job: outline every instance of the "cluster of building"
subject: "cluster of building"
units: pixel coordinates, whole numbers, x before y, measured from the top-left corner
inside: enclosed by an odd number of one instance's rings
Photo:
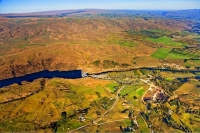
[[[148,90],[146,94],[143,98],[143,101],[146,102],[150,101],[155,102],[160,102],[164,101],[167,97],[167,96],[164,91],[160,88],[155,88],[157,89]]]

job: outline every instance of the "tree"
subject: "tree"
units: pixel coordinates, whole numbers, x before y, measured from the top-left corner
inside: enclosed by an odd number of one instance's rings
[[[66,118],[67,113],[66,112],[62,112],[61,114],[61,118],[63,119],[67,119]]]
[[[124,131],[121,125],[120,126],[120,130],[123,132]]]
[[[133,98],[136,99],[138,98],[134,95]]]
[[[147,110],[151,110],[151,103],[147,103]]]

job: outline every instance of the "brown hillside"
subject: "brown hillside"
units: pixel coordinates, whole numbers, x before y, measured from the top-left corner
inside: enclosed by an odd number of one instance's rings
[[[26,75],[24,74],[40,71],[46,69],[53,70],[57,69],[58,70],[83,69],[84,71],[91,72],[117,67],[121,67],[120,64],[124,64],[133,65],[132,61],[135,56],[145,56],[147,57],[152,54],[155,50],[154,48],[148,46],[147,42],[141,41],[140,37],[130,37],[123,31],[130,30],[153,29],[160,29],[170,31],[180,31],[189,28],[184,21],[160,19],[151,19],[145,20],[142,18],[130,18],[126,17],[118,18],[106,18],[102,17],[88,18],[79,18],[73,17],[71,18],[49,18],[41,19],[37,18],[27,19],[1,19],[0,22],[0,56],[0,79],[3,79],[15,76]],[[134,47],[129,47],[118,45],[120,44],[114,40],[122,40],[125,39],[136,44]],[[119,64],[116,66],[105,67],[104,60],[114,61]],[[159,63],[157,59],[150,59],[148,66],[149,65],[158,65]],[[100,59],[100,65],[95,65],[92,63]]]

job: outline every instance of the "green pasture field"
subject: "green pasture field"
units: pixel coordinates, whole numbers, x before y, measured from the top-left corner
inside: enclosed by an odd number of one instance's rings
[[[152,56],[152,57],[160,59],[163,59],[167,57],[169,52],[172,50],[168,48],[160,48],[150,56]]]
[[[119,86],[120,85],[114,82],[109,84],[105,87],[108,87],[112,93],[113,92],[115,91],[115,87]]]
[[[81,123],[80,121],[76,120],[71,120],[71,121],[67,123],[67,125],[64,124],[59,127],[57,131],[58,132],[67,132],[69,127],[71,130],[75,129],[84,125],[86,123]]]
[[[187,44],[174,41],[169,37],[163,36],[164,37],[156,38],[148,38],[145,40],[150,41],[155,43],[159,43],[164,44],[168,46],[174,46],[178,47],[183,46],[187,46]]]
[[[129,94],[128,95],[128,97],[132,99],[133,99],[133,96],[137,96],[135,97],[139,98],[144,94],[145,90],[143,87],[139,86],[127,86],[122,90],[121,95]]]
[[[158,50],[154,52],[151,56],[158,59],[166,59],[164,58],[171,59],[187,59],[194,58],[198,58],[198,55],[195,53],[191,53],[183,51],[179,51],[181,52],[172,50],[169,48],[159,48]]]
[[[200,56],[195,53],[180,51],[181,52],[177,51],[171,51],[169,54],[168,58],[177,59],[186,59],[195,58],[199,58],[197,57]]]
[[[149,130],[143,119],[141,117],[137,117],[137,121],[139,125],[139,130],[144,133],[150,132],[149,131]]]

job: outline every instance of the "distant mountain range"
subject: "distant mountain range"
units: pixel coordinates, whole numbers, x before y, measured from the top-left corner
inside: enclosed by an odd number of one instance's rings
[[[187,19],[196,19],[200,20],[200,9],[183,10],[169,11],[160,11],[154,10],[156,11],[150,10],[110,10],[92,9],[82,9],[78,10],[65,10],[47,11],[42,12],[24,13],[16,13],[4,14],[0,14],[1,17],[13,18],[17,18],[36,17],[42,17],[40,18],[47,17],[62,17],[69,16],[84,15],[88,16],[91,15],[106,16],[110,17],[125,16],[147,17],[164,17],[168,18]]]

